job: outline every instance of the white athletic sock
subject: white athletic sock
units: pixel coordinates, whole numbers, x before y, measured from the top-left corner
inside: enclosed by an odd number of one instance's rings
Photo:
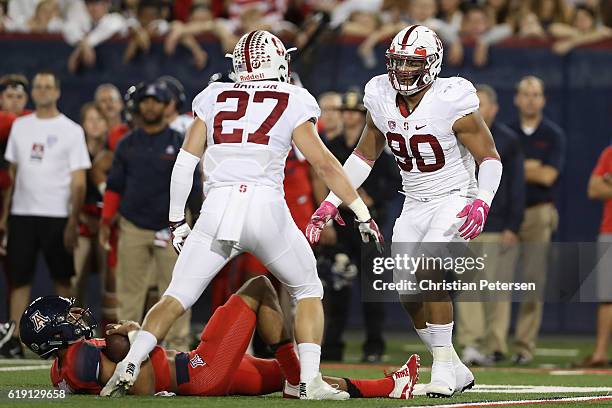
[[[423,329],[419,329],[415,328],[416,331],[418,335],[426,347],[429,352],[431,353],[432,349],[431,344],[431,334],[429,330],[429,327],[427,327]]]
[[[300,382],[307,382],[316,377],[319,374],[320,366],[321,346],[314,343],[300,343],[298,346],[298,352],[300,364]]]
[[[452,347],[452,333],[454,322],[447,324],[434,324],[426,323],[430,333],[430,337],[431,347],[444,347],[448,346]]]
[[[155,336],[151,333],[147,331],[143,330],[139,330],[136,335],[128,353],[124,360],[140,364],[144,361],[149,357],[149,353],[154,349],[157,344],[157,340]]]

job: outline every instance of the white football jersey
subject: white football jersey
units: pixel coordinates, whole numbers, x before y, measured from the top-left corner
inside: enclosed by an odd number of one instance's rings
[[[207,125],[207,146],[204,158],[205,191],[213,185],[249,183],[271,186],[282,190],[286,157],[292,145],[292,134],[295,128],[312,118],[317,119],[321,112],[315,99],[307,90],[290,84],[274,81],[258,81],[238,83],[212,83],[193,100],[193,112]]]
[[[475,174],[475,162],[471,154],[457,139],[452,127],[456,120],[477,110],[479,106],[479,100],[474,87],[468,80],[458,77],[436,79],[413,112],[409,114],[404,102],[399,94],[394,90],[386,74],[374,77],[365,86],[364,103],[378,129],[385,135],[388,145],[396,159],[402,178],[404,192],[408,197],[423,200],[439,197],[456,191],[471,195],[476,194],[477,186]]]

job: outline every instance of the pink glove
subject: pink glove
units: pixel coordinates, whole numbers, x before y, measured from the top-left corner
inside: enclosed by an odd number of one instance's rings
[[[467,217],[463,225],[459,228],[460,236],[466,240],[470,240],[475,238],[482,232],[490,207],[482,199],[475,199],[472,203],[465,206],[461,212],[456,215],[459,218]]]
[[[305,233],[307,238],[311,244],[316,244],[319,240],[321,232],[328,222],[333,219],[341,226],[345,226],[345,223],[339,213],[338,208],[328,201],[323,201],[319,207],[312,216],[306,228]]]

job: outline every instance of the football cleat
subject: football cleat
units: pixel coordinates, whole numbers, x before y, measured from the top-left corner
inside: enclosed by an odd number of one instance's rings
[[[418,381],[420,364],[420,357],[416,354],[412,354],[405,364],[398,370],[392,373],[391,375],[394,381],[394,389],[389,395],[390,398],[403,399],[409,399],[413,397],[413,390]]]
[[[456,382],[455,393],[462,393],[468,389],[472,389],[475,384],[475,380],[474,376],[470,370],[463,364],[455,364],[455,370]],[[425,396],[427,390],[428,384],[417,383],[414,387],[413,396]]]
[[[283,398],[288,399],[299,399],[300,397],[300,386],[298,385],[294,385],[290,384],[287,380],[285,380],[285,384],[283,390]]]
[[[466,365],[462,364],[455,364],[455,371],[456,383],[455,392],[462,393],[467,390],[472,388],[475,384],[475,378],[473,374]]]
[[[431,398],[446,398],[450,397],[455,393],[456,381],[455,367],[452,360],[453,350],[452,346],[447,346],[443,347],[433,347],[432,352],[434,361],[433,361],[431,373],[431,380],[425,390],[427,396]]]
[[[308,382],[300,382],[299,398],[305,400],[347,400],[351,397],[347,392],[339,389],[337,385],[331,385],[322,380],[321,372],[319,374]]]
[[[140,365],[129,361],[124,360],[118,363],[112,376],[101,391],[99,396],[116,397],[123,397],[134,384],[138,376],[140,369]]]

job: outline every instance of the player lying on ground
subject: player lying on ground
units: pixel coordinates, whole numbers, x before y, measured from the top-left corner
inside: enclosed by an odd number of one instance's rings
[[[247,282],[221,307],[217,309],[202,332],[200,343],[196,349],[187,353],[156,347],[141,367],[140,374],[128,393],[138,395],[150,395],[164,391],[184,395],[205,396],[260,395],[283,391],[285,397],[299,398],[300,366],[290,336],[284,325],[283,316],[276,293],[268,278],[261,276]],[[20,322],[21,340],[33,351],[44,358],[54,356],[55,360],[51,370],[51,378],[54,386],[72,393],[98,394],[114,372],[116,364],[127,352],[129,346],[127,338],[122,342],[120,335],[131,337],[140,327],[136,322],[125,322],[120,325],[109,325],[106,339],[91,338],[95,322],[89,311],[73,307],[73,300],[54,295],[36,299],[26,310]],[[414,387],[418,380],[419,357],[413,354],[399,370],[382,379],[366,380],[318,376],[317,381],[323,381],[349,393],[351,397],[374,397],[411,398]],[[275,359],[259,359],[245,353],[256,326],[264,341],[275,350]]]

